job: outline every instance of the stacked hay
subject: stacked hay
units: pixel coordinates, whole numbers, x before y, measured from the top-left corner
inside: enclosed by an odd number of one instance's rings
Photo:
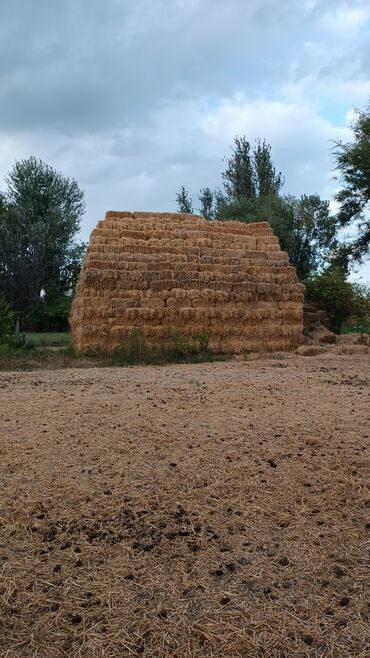
[[[208,335],[210,348],[216,351],[235,353],[250,350],[283,350],[293,348],[302,342],[303,316],[303,287],[298,281],[295,269],[289,265],[287,254],[281,251],[278,241],[267,222],[248,224],[237,222],[209,222],[195,215],[109,211],[93,232],[84,262],[71,312],[70,321],[73,343],[79,351],[97,347],[109,350],[125,343],[135,329],[141,329],[149,345],[158,344],[174,329],[194,338],[204,332]]]
[[[330,322],[327,311],[322,305],[314,302],[306,302],[303,306],[303,314],[304,330],[303,328],[304,336],[315,330],[317,326],[322,326],[330,330]]]

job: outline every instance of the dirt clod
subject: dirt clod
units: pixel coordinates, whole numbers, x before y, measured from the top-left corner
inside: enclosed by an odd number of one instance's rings
[[[72,613],[70,619],[72,624],[77,625],[75,624],[80,624],[82,621],[82,615],[78,613],[74,613],[73,615]]]
[[[278,561],[280,565],[284,566],[288,566],[289,564],[289,559],[285,556],[284,556]]]
[[[337,564],[338,565],[335,565],[333,570],[335,575],[339,578],[340,577],[341,577],[345,574],[345,570],[341,565]]]
[[[309,646],[311,646],[313,644],[314,640],[313,636],[308,634],[306,634],[302,636],[302,638],[305,644],[306,644]]]

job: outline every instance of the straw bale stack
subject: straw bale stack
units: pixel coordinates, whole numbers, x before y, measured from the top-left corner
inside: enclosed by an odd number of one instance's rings
[[[195,215],[109,211],[93,232],[84,262],[70,316],[72,342],[79,351],[93,348],[112,349],[123,344],[136,328],[142,331],[149,345],[163,340],[173,328],[195,339],[202,331],[208,335],[210,348],[224,352],[239,352],[251,350],[284,350],[293,348],[303,342],[303,287],[298,281],[295,269],[289,265],[287,254],[281,251],[278,241],[267,222],[248,224],[237,222],[209,222]]]

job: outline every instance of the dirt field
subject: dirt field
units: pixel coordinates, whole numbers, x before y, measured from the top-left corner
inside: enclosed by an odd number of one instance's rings
[[[319,356],[175,366],[4,373],[0,375],[1,503],[0,544],[0,658],[111,657],[250,658],[361,657],[370,656],[368,580],[369,574],[365,544],[369,534],[370,493],[366,488],[370,426],[370,356],[343,356],[324,354]]]

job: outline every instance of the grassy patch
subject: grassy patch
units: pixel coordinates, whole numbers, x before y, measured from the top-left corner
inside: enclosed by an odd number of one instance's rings
[[[26,334],[26,343],[30,344],[36,347],[59,347],[66,346],[70,344],[70,336],[68,332],[30,332]]]
[[[370,334],[370,324],[356,324],[352,325],[348,324],[344,324],[341,329],[341,334],[359,333],[362,334]]]

